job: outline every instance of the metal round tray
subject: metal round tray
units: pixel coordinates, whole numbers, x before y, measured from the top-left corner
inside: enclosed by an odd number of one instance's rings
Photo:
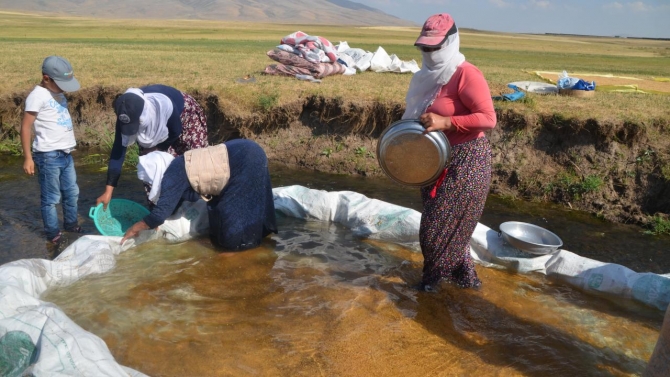
[[[550,231],[536,225],[522,222],[511,221],[501,223],[499,228],[503,238],[506,242],[520,250],[533,254],[542,255],[554,253],[563,246],[563,242],[557,235]]]
[[[442,131],[436,131],[425,133],[425,129],[418,120],[403,120],[392,123],[379,137],[377,148],[377,157],[381,168],[388,177],[400,184],[410,186],[426,186],[436,181],[444,170],[450,158],[451,148],[447,138]]]

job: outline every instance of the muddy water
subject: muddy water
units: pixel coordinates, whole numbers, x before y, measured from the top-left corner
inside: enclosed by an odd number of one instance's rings
[[[235,254],[218,254],[206,240],[194,241],[178,245],[145,244],[121,255],[114,270],[102,276],[92,276],[71,286],[45,293],[42,299],[58,304],[77,324],[103,338],[118,362],[153,376],[397,376],[401,375],[430,376],[472,375],[527,376],[571,375],[606,376],[640,375],[654,348],[662,319],[662,313],[630,302],[617,304],[589,296],[563,285],[554,285],[537,275],[517,275],[498,270],[477,267],[484,286],[480,291],[462,290],[445,285],[439,293],[422,293],[410,288],[421,279],[421,255],[394,245],[357,240],[339,225],[280,217],[280,232],[257,249]]]

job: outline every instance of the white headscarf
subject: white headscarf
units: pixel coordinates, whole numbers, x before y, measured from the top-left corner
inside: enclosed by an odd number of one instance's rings
[[[406,97],[406,110],[401,119],[418,119],[432,103],[439,93],[442,87],[449,82],[456,70],[465,60],[464,55],[460,53],[459,49],[460,41],[458,32],[449,37],[439,50],[431,52],[422,52],[422,69],[413,75]]]
[[[143,111],[140,117],[139,133],[135,136],[129,136],[123,135],[123,146],[131,146],[136,140],[141,147],[146,148],[151,148],[168,139],[169,133],[167,126],[167,122],[173,111],[173,105],[171,100],[166,95],[158,93],[144,93],[141,89],[135,88],[128,88],[125,93],[131,93],[139,96],[144,99],[144,104]]]
[[[137,174],[139,179],[152,186],[149,195],[149,200],[155,204],[158,204],[158,200],[160,196],[161,183],[164,173],[174,158],[171,154],[160,151],[155,151],[139,157],[139,162],[137,166],[138,171]]]

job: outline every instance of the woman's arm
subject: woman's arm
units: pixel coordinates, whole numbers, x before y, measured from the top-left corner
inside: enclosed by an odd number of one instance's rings
[[[117,122],[115,133],[115,137],[111,152],[110,157],[108,164],[107,179],[107,185],[109,186],[116,187],[121,174],[121,172],[127,149],[127,148],[122,145],[122,136],[119,122]]]
[[[122,145],[122,136],[120,128],[120,123],[117,121],[115,132],[115,138],[108,164],[107,179],[105,190],[96,200],[96,205],[102,203],[105,210],[111,200],[114,189],[117,185],[121,174],[122,166],[124,161],[127,148]]]
[[[470,114],[451,116],[451,123],[454,127],[456,132],[464,132],[485,131],[494,128],[496,124],[496,114],[494,109],[489,87],[482,73],[476,67],[473,66],[463,71],[458,88],[459,100],[470,110]]]

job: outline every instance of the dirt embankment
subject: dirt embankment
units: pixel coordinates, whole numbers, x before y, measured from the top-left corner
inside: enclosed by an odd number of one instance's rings
[[[670,211],[670,120],[660,120],[647,124],[626,121],[602,122],[596,119],[579,120],[562,118],[556,115],[523,115],[510,111],[498,111],[498,126],[487,135],[493,147],[493,166],[492,193],[539,201],[550,201],[593,213],[611,221],[646,225],[655,214],[667,219]],[[206,93],[191,93],[207,111],[210,142],[216,142],[241,137],[253,139],[264,147],[270,160],[298,168],[345,174],[376,176],[383,174],[376,160],[377,139],[386,126],[399,119],[403,111],[403,104],[346,102],[340,99],[309,97],[300,102],[246,114],[230,114],[222,98]],[[113,123],[112,101],[123,91],[119,88],[99,87],[79,91],[69,96],[69,106],[80,146],[99,147],[111,135]],[[26,92],[0,98],[1,139],[16,136],[22,114]]]

